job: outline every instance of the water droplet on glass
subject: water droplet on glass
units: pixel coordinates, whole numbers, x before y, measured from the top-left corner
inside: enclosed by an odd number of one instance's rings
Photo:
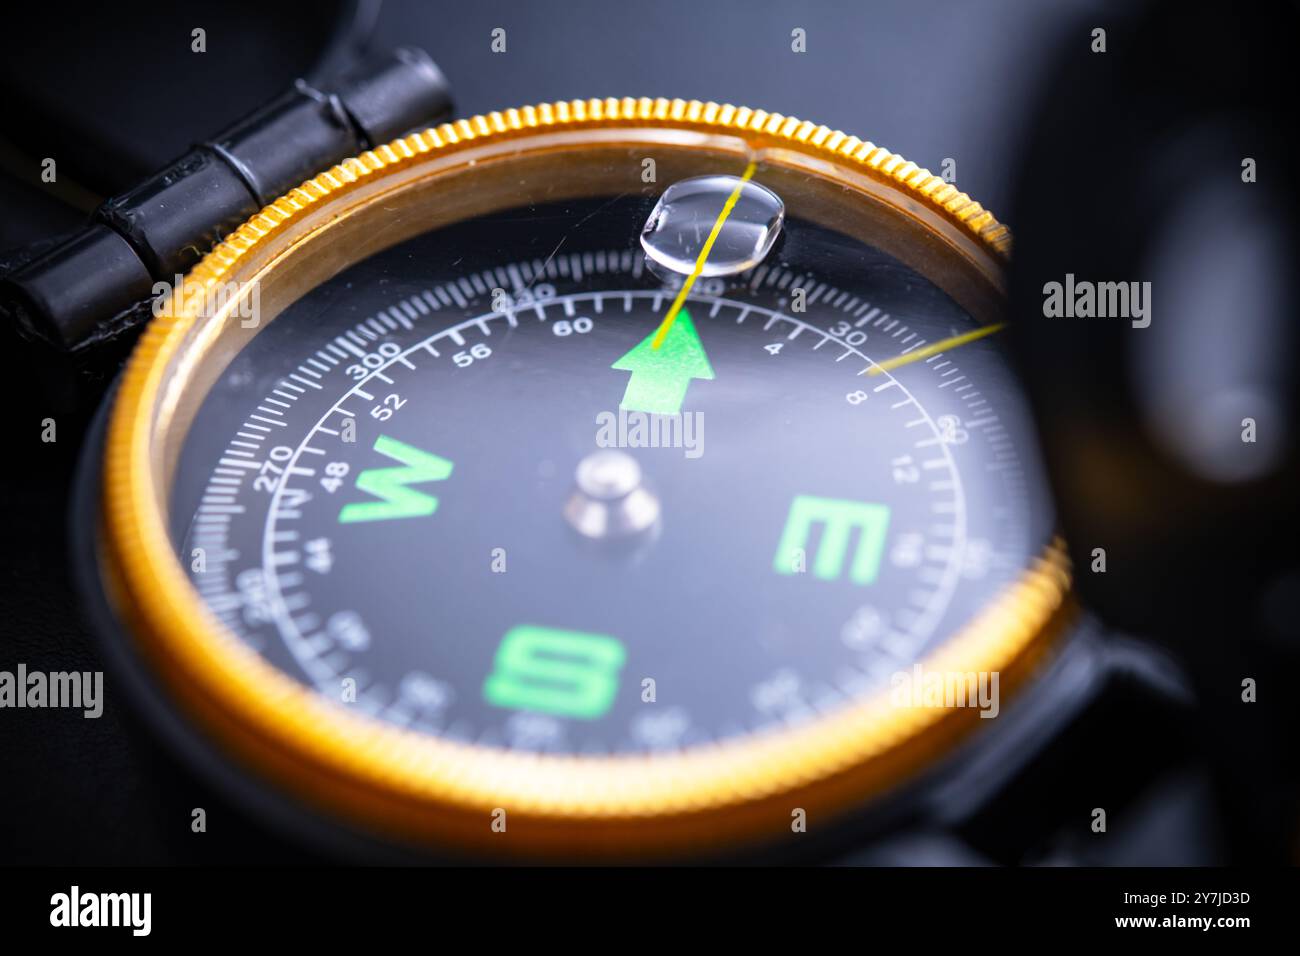
[[[693,271],[697,259],[729,198],[739,184],[740,190],[736,203],[720,229],[701,272],[703,276],[732,275],[756,266],[770,251],[780,232],[784,217],[784,203],[774,192],[751,180],[743,183],[739,176],[712,175],[687,179],[672,184],[661,196],[643,228],[641,242],[646,254],[656,263],[676,273],[687,275]]]

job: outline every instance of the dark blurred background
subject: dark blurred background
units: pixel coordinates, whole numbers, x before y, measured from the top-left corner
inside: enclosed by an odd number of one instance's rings
[[[1014,143],[1021,133],[1043,65],[1084,10],[1105,19],[1107,4],[1077,0],[985,0],[777,3],[736,0],[665,0],[648,5],[590,0],[435,2],[393,0],[383,3],[160,5],[110,6],[50,3],[20,6],[7,13],[0,48],[5,173],[34,189],[3,183],[0,247],[15,245],[77,222],[76,216],[50,203],[48,186],[37,185],[40,158],[57,155],[62,179],[76,180],[62,195],[83,204],[126,187],[286,87],[293,78],[336,65],[358,41],[380,49],[407,44],[426,48],[450,79],[460,116],[557,99],[634,95],[694,98],[769,109],[856,133],[936,171],[945,158],[956,159],[959,185],[998,214],[1009,207]],[[190,53],[190,30],[207,30],[207,53]],[[491,30],[507,29],[507,53],[490,52]],[[791,52],[791,30],[806,30],[807,53]]]
[[[1111,546],[1112,574],[1079,581],[1101,629],[1171,648],[1186,677],[1147,695],[1201,701],[1191,713],[1162,705],[1100,706],[1037,776],[1031,799],[1084,814],[1101,791],[1137,805],[1127,840],[1109,857],[1049,838],[1055,820],[1005,808],[973,842],[995,862],[1195,862],[1294,857],[1296,716],[1285,717],[1284,675],[1297,663],[1300,580],[1291,546],[1296,531],[1294,438],[1297,380],[1292,370],[1252,384],[1267,392],[1276,461],[1227,483],[1194,470],[1156,440],[1133,376],[1149,338],[1041,322],[1041,283],[1070,271],[1109,280],[1164,278],[1156,302],[1178,302],[1192,345],[1163,338],[1160,365],[1183,395],[1240,389],[1259,353],[1295,354],[1293,297],[1275,294],[1294,264],[1295,189],[1285,172],[1295,5],[1280,3],[1271,11],[1088,0],[962,0],[778,3],[739,0],[390,2],[88,6],[49,2],[9,7],[0,26],[0,253],[75,229],[101,200],[123,190],[305,76],[324,79],[368,51],[409,44],[427,49],[450,81],[458,116],[557,99],[641,95],[725,101],[801,117],[870,139],[936,172],[953,159],[957,185],[1012,226],[1018,238],[1011,307],[1018,329],[1008,337],[1034,401],[1065,529],[1082,565],[1098,539]],[[63,710],[0,713],[0,747],[6,778],[0,809],[0,863],[206,862],[309,859],[181,773],[110,693],[105,717],[93,722]],[[39,408],[6,413],[6,447],[24,449],[0,483],[0,665],[52,670],[100,668],[67,568],[67,552],[91,548],[88,534],[70,540],[66,518],[79,444],[75,414],[56,445],[31,450]],[[1235,218],[1199,246],[1168,242],[1202,183],[1238,189],[1242,155],[1260,159],[1260,187]],[[1242,329],[1255,344],[1227,380],[1196,388],[1198,365],[1231,353]],[[912,845],[876,862],[969,862],[979,859]],[[189,840],[188,807],[204,805],[223,825],[218,839]],[[1110,667],[1158,686],[1128,643],[1110,645]],[[1239,253],[1263,235],[1271,263],[1256,283]],[[1240,708],[1240,674],[1261,676],[1260,709]],[[1107,28],[1111,52],[1093,54],[1090,31]],[[58,183],[39,181],[43,158],[58,159]],[[193,28],[206,30],[206,53],[191,53]],[[506,29],[506,53],[491,52],[491,32]],[[791,52],[793,29],[806,31],[807,53]]]

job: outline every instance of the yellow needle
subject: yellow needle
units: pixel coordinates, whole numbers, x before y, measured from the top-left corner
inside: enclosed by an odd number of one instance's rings
[[[1006,323],[994,323],[969,332],[947,338],[873,365],[860,374],[866,374],[872,376],[879,375],[904,365],[930,357],[946,350],[954,348],[997,332],[1005,327]]]
[[[659,349],[676,319],[691,288],[696,280],[701,274],[711,249],[719,234],[723,225],[735,206],[746,182],[752,178],[756,169],[756,163],[751,161],[726,201],[705,242],[690,273],[658,328],[651,343],[653,349]]]

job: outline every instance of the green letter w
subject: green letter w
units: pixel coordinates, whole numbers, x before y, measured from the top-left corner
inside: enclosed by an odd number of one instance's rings
[[[355,488],[383,500],[349,503],[339,513],[339,523],[349,523],[431,515],[436,511],[439,499],[407,486],[418,483],[444,480],[451,475],[454,463],[382,434],[374,443],[374,450],[399,462],[402,466],[367,469],[358,474]]]

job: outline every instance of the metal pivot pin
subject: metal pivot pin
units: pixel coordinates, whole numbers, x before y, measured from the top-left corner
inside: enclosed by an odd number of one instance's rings
[[[584,457],[576,469],[574,490],[565,505],[564,514],[571,526],[586,538],[597,540],[610,540],[630,537],[646,531],[653,527],[660,515],[660,501],[645,487],[641,469],[635,459],[621,451],[607,448]]]

